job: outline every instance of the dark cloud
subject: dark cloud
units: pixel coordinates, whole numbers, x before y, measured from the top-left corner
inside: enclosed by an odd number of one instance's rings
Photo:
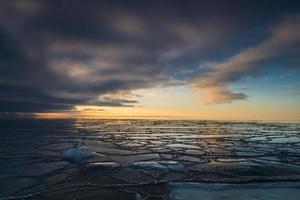
[[[300,53],[300,49],[298,48],[300,45],[300,15],[295,15],[283,17],[275,26],[270,29],[270,36],[257,45],[245,49],[221,62],[213,63],[207,63],[207,67],[212,69],[206,73],[201,74],[198,78],[195,85],[200,88],[210,90],[208,93],[208,102],[211,103],[229,102],[233,100],[244,99],[247,95],[234,93],[228,90],[228,84],[236,82],[246,77],[254,76],[261,72],[267,65],[266,62],[286,54],[291,54]]]
[[[277,22],[284,13],[292,15],[299,12],[299,3],[295,1],[262,1],[258,2],[246,1],[148,1],[118,1],[30,0],[26,1],[18,0],[13,1],[5,0],[0,2],[0,112],[43,112],[63,110],[72,110],[75,105],[124,106],[132,106],[137,103],[134,99],[122,96],[123,92],[160,85],[189,85],[197,83],[204,90],[208,89],[202,81],[212,78],[210,87],[214,91],[218,91],[216,103],[229,102],[233,99],[245,99],[247,95],[230,91],[223,83],[228,84],[237,81],[250,74],[257,73],[253,68],[228,73],[211,67],[212,62],[220,67],[222,60],[228,56],[228,52],[242,51],[236,55],[242,54],[246,45],[253,45],[253,41],[263,43],[256,49],[265,48],[260,46],[272,39],[263,38],[268,34],[261,34],[253,33],[255,38],[247,37],[245,40],[244,35],[263,26]],[[245,64],[249,65],[256,64],[255,60]],[[290,45],[279,47],[289,49]],[[273,56],[266,55],[265,60]],[[233,57],[227,61],[237,59]]]

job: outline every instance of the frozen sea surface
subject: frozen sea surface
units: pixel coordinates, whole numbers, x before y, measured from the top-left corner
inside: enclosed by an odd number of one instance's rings
[[[0,126],[0,199],[134,199],[286,199],[300,199],[300,123],[294,123],[201,121],[128,120],[73,120],[1,119]]]

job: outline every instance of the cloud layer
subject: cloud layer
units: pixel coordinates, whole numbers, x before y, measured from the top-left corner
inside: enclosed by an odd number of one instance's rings
[[[265,39],[257,45],[243,50],[221,62],[211,63],[206,63],[205,66],[210,69],[207,73],[201,74],[196,82],[195,86],[205,90],[205,93],[207,97],[207,103],[218,103],[229,102],[233,100],[245,99],[247,95],[240,93],[235,93],[229,90],[227,86],[232,83],[236,82],[246,77],[255,76],[261,72],[267,65],[265,63],[274,58],[291,54],[300,54],[300,15],[293,15],[291,16],[284,17],[275,25],[269,30],[269,34],[266,39]]]
[[[122,106],[134,106],[137,102],[129,95],[132,90],[157,86],[184,85],[198,88],[207,96],[207,103],[222,103],[246,98],[246,94],[231,91],[229,85],[246,77],[257,75],[268,60],[281,56],[293,54],[299,51],[299,18],[296,1],[274,1],[271,6],[267,2],[255,3],[244,1],[188,1],[157,1],[70,1],[66,0],[58,1],[43,0],[15,1],[3,0],[0,5],[0,112],[42,112],[72,110],[75,105]],[[250,36],[244,37],[252,30],[262,25],[262,18],[268,30],[263,27],[261,31],[267,34],[255,36],[249,41]],[[288,13],[288,16],[281,17],[281,13]]]

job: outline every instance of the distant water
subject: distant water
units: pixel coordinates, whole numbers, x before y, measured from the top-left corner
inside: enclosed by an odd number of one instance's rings
[[[0,199],[140,199],[197,199],[198,195],[206,199],[297,199],[300,195],[300,123],[257,122],[194,121],[132,120],[74,120],[0,119]]]

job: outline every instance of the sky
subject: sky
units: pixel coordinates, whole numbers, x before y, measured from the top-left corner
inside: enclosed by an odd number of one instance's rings
[[[274,120],[300,120],[300,0],[229,0],[160,0],[119,1],[73,0],[1,0],[0,5],[0,116],[52,118],[166,118],[171,119]]]

